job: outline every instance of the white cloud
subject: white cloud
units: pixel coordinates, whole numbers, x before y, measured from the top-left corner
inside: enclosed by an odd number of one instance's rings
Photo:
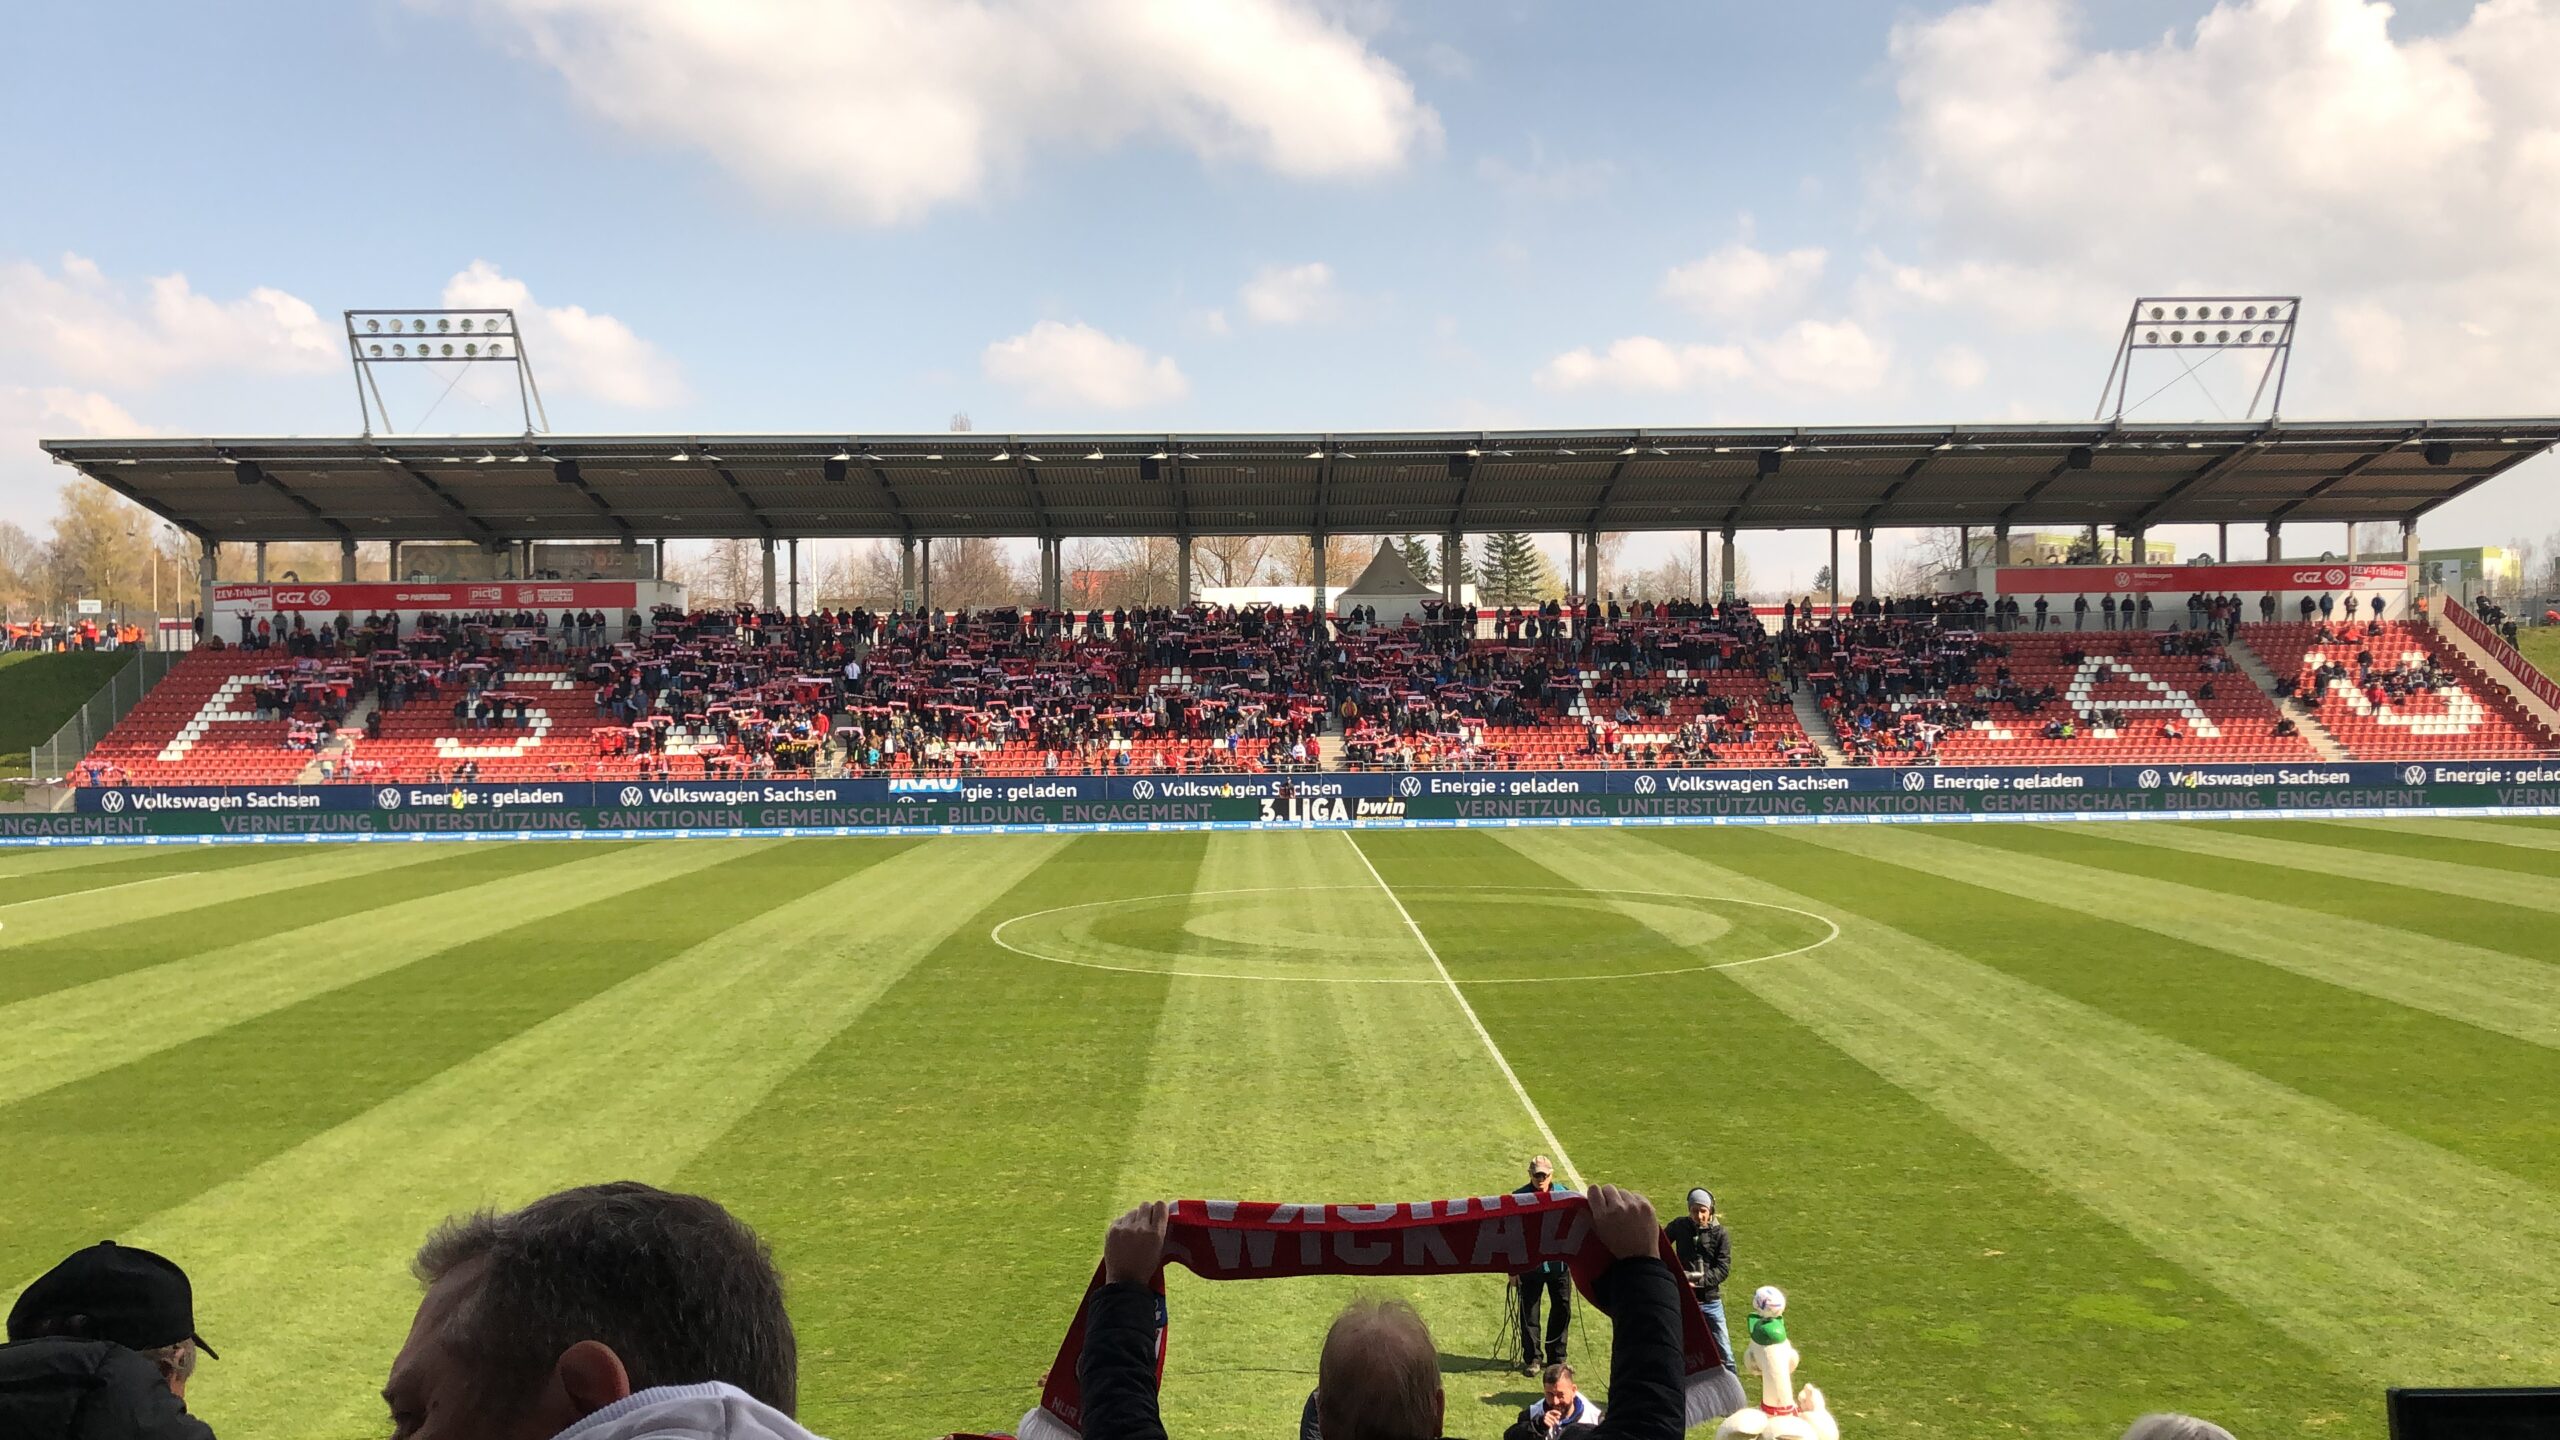
[[[1769,340],[1753,342],[1749,349],[1771,385],[1785,389],[1855,393],[1873,390],[1889,378],[1891,347],[1853,320],[1823,321],[1801,320]]]
[[[560,76],[577,102],[631,133],[696,149],[779,197],[812,200],[858,223],[893,224],[978,195],[1039,152],[1099,150],[1132,140],[1168,142],[1213,163],[1250,163],[1296,179],[1323,180],[1381,175],[1439,144],[1440,124],[1402,71],[1376,53],[1338,8],[1293,0],[1168,3],[1164,0],[871,0],[861,5],[785,0],[461,0],[507,38]]]
[[[37,446],[38,439],[90,436],[134,436],[154,433],[123,408],[102,394],[63,387],[0,384],[0,519],[40,530],[61,486],[77,478],[74,471],[53,467]]]
[[[619,319],[575,306],[550,306],[537,303],[525,282],[507,276],[486,260],[477,260],[446,283],[441,303],[449,307],[509,308],[515,310],[537,381],[553,392],[585,395],[606,403],[637,409],[659,408],[679,403],[688,393],[675,363]]]
[[[2114,330],[2135,292],[2303,293],[2307,299],[2297,380],[2316,385],[2326,405],[2398,412],[2548,407],[2548,378],[2560,365],[2560,121],[2560,7],[2538,0],[2483,0],[2450,29],[2423,36],[2395,36],[2390,6],[2368,0],[2225,0],[2192,27],[2143,47],[2103,51],[2082,40],[2078,7],[2063,0],[1992,0],[1898,27],[1891,48],[1907,156],[1879,198],[1912,219],[1913,244],[1939,258],[1883,270],[1881,289],[1916,304],[1977,305],[2007,322],[2060,330]]]
[[[1231,324],[1223,309],[1214,307],[1196,313],[1196,322],[1203,331],[1213,337],[1223,338],[1231,333]]]
[[[229,302],[195,292],[184,274],[170,274],[147,280],[139,293],[108,278],[94,262],[67,254],[56,272],[25,261],[0,264],[0,351],[18,351],[45,366],[49,378],[131,387],[152,385],[187,372],[314,373],[345,363],[344,339],[307,302],[280,290],[260,286]]]
[[[1774,254],[1737,241],[1667,272],[1661,288],[1664,296],[1712,320],[1728,320],[1789,308],[1801,303],[1826,266],[1828,252],[1819,248],[1802,248]]]
[[[1246,316],[1259,325],[1292,326],[1318,322],[1332,317],[1338,309],[1340,299],[1331,267],[1321,261],[1289,266],[1268,266],[1259,271],[1239,290],[1239,301]]]
[[[989,344],[982,355],[982,369],[989,378],[1021,389],[1034,404],[1057,408],[1125,410],[1172,403],[1187,396],[1190,384],[1170,357],[1153,356],[1140,346],[1082,324],[1041,321],[1025,333]]]
[[[1978,387],[1988,378],[1989,368],[1983,357],[1971,348],[1960,344],[1951,344],[1941,349],[1932,362],[1931,373],[1939,381],[1954,390],[1967,391]]]
[[[1596,388],[1660,392],[1691,391],[1744,379],[1752,373],[1752,363],[1741,348],[1728,345],[1679,344],[1644,335],[1617,340],[1601,353],[1583,347],[1558,355],[1537,373],[1534,380],[1543,389],[1566,391]]]

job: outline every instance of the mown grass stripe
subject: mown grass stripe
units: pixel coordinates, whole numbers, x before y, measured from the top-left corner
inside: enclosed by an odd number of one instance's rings
[[[2089,832],[2108,840],[2322,875],[2369,887],[2379,882],[2398,890],[2415,889],[2434,896],[2459,897],[2503,909],[2513,907],[2560,915],[2560,874],[2536,873],[2517,868],[2441,858],[2444,846],[2433,846],[2433,857],[2363,842],[2357,833],[2301,822],[2273,830],[2201,824],[2189,825],[2155,824],[2097,826]]]
[[[0,1109],[0,1216],[0,1278],[24,1278],[79,1243],[117,1234],[141,1218],[183,1203],[750,914],[774,898],[759,862],[776,841],[710,841],[716,860],[648,905],[618,897],[565,908],[424,961],[331,991]],[[282,1229],[295,1223],[289,1208],[267,1218]]]
[[[789,1281],[801,1353],[801,1418],[821,1435],[859,1435],[893,1413],[902,1432],[1009,1431],[1037,1397],[1038,1381],[1090,1275],[1145,1081],[1146,1046],[1168,983],[1158,976],[1114,974],[1033,960],[996,947],[986,932],[1004,917],[1107,896],[1182,892],[1194,884],[1204,836],[1167,835],[1075,838],[970,837],[936,853],[960,888],[945,891],[932,931],[948,937],[678,1175],[678,1184],[716,1195],[755,1225],[776,1251]],[[1046,859],[1024,875],[1004,862],[1015,855]]]
[[[1172,981],[1150,1043],[1145,1097],[1119,1172],[1115,1203],[1182,1197],[1384,1202],[1508,1190],[1527,1155],[1542,1147],[1537,1133],[1441,985],[1293,984],[1181,977]],[[1400,1294],[1420,1304],[1446,1351],[1473,1350],[1485,1339],[1495,1282],[1321,1279],[1212,1285],[1179,1272],[1171,1280],[1178,1358],[1165,1377],[1168,1424],[1180,1434],[1261,1437],[1306,1398],[1325,1325],[1356,1289]],[[1402,920],[1338,833],[1210,836],[1192,911],[1210,917],[1250,916],[1253,926],[1316,950],[1390,951],[1381,963],[1394,974],[1429,973]],[[1519,1390],[1518,1379],[1450,1376],[1450,1434],[1492,1433],[1511,1422],[1521,1402],[1511,1398],[1481,1409],[1487,1394]],[[1276,886],[1271,894],[1223,898],[1214,892]]]
[[[0,847],[0,887],[22,878],[96,866],[133,863],[138,855],[154,860],[205,856],[231,847],[193,846],[137,849],[122,845],[65,845],[56,847]]]
[[[1722,972],[2025,1166],[2341,1364],[2363,1370],[2373,1384],[2483,1384],[2560,1367],[2560,1332],[2516,1322],[2543,1310],[2560,1279],[2560,1202],[2537,1188],[1916,939],[1869,913],[1828,905],[1708,861],[1682,837],[1612,836],[1585,849],[1558,853],[1525,834],[1512,843],[1584,877],[1643,870],[1748,896],[1795,897],[1841,922],[1843,938],[1803,961]],[[2387,1216],[2390,1244],[2375,1243]]]
[[[269,858],[250,847],[208,847],[185,851],[138,851],[126,849],[105,852],[103,857],[76,855],[59,858],[90,863],[54,866],[36,870],[0,872],[0,917],[6,917],[14,908],[75,893],[84,893],[132,881],[223,871]]]
[[[0,1054],[0,1105],[126,1063],[375,975],[485,940],[546,914],[672,882],[723,859],[719,850],[678,845],[636,847],[522,846],[493,874],[485,861],[473,872],[452,875],[453,886],[367,909],[0,1007],[0,1034],[10,1035],[13,1046]]]
[[[224,1384],[258,1400],[251,1433],[319,1436],[355,1433],[381,1411],[365,1383],[387,1369],[417,1300],[405,1263],[430,1226],[451,1213],[520,1202],[565,1186],[623,1177],[664,1184],[849,1024],[967,917],[973,888],[1025,874],[1065,841],[1032,840],[994,856],[962,853],[971,841],[798,842],[764,854],[754,873],[762,905],[725,914],[721,926],[661,960],[138,1229],[143,1242],[186,1248],[199,1290],[202,1321],[243,1337]],[[291,1206],[298,1218],[289,1237],[274,1235],[272,1217]]]
[[[2130,926],[2101,904],[2079,906],[2029,899],[1901,863],[1841,865],[1832,851],[1792,834],[1716,852],[1722,863],[1774,884],[1889,920],[1907,934],[2440,1147],[2560,1192],[2560,1115],[2545,1098],[2560,1091],[2560,1052],[2273,966],[2241,962],[2225,951]],[[2115,854],[2075,830],[2052,843]],[[2316,1017],[2317,1023],[2268,1024],[2269,1016]]]
[[[434,845],[368,846],[322,845],[264,851],[261,863],[216,870],[118,893],[111,903],[56,903],[10,912],[0,930],[0,1003],[119,973],[202,949],[271,933],[277,919],[311,906],[356,908],[374,886],[393,884],[392,873],[411,868],[451,866],[462,855]],[[490,846],[492,854],[514,847]]]
[[[2533,848],[2487,844],[2447,846],[2440,837],[2409,830],[2373,828],[2351,820],[2247,824],[2230,827],[2244,833],[2296,841],[2335,853],[2381,857],[2386,865],[2396,867],[2405,862],[2455,864],[2495,876],[2510,875],[2538,892],[2560,887],[2560,863]]]
[[[2140,1411],[2168,1407],[2217,1416],[2249,1435],[2317,1433],[2371,1407],[2368,1377],[2330,1368],[2322,1356],[2019,1165],[1722,972],[1555,986],[1494,986],[1472,991],[1486,1020],[1593,1176],[1638,1187],[1668,1213],[1691,1186],[1711,1186],[1734,1237],[1736,1267],[1725,1292],[1737,1328],[1754,1286],[1781,1284],[1808,1358],[1806,1372],[1866,1433],[2114,1435]],[[1665,889],[1697,896],[1741,894],[1657,855],[1561,836],[1536,847],[1477,835],[1379,837],[1373,849],[1399,889],[1486,883],[1490,894],[1433,898],[1419,911],[1461,973],[1583,941],[1665,959],[1691,951],[1698,937],[1649,927],[1629,916],[1670,913],[1648,898],[1617,912],[1546,912],[1570,933],[1546,931],[1534,906],[1506,904],[1503,891],[1582,883],[1594,890]],[[1751,969],[1821,964],[1817,952]],[[1760,848],[1738,837],[1713,852]],[[1751,898],[1800,904],[1766,888]],[[2220,1367],[2194,1363],[2205,1354],[2232,1358]]]
[[[2455,853],[2433,848],[2427,852],[2437,858],[2460,859],[2468,863],[2483,863],[2483,854],[2506,850],[2549,853],[2560,850],[2560,836],[2548,829],[2508,820],[2451,820],[2411,817],[2380,821],[2346,821],[2330,822],[2361,835],[2404,833],[2453,841],[2465,848]],[[2552,862],[2528,854],[2524,861],[2537,873],[2547,873]]]
[[[1961,839],[1928,834],[1886,834],[1873,826],[1807,830],[1804,840],[1831,850],[2086,913],[2263,964],[2546,1047],[2560,1046],[2560,972],[2550,963],[2268,900],[2237,889],[2151,879],[2090,861],[2100,857],[2132,867],[2152,853],[2071,832],[2027,839],[2031,850],[2015,848],[2016,838],[1983,833],[2007,827],[1966,827]],[[2048,857],[2075,854],[2079,862]]]

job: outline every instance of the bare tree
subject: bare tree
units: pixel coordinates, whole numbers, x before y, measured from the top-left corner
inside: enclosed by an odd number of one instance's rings
[[[1201,536],[1194,541],[1194,561],[1200,585],[1218,587],[1247,587],[1258,583],[1272,545],[1272,536]]]
[[[2540,544],[2532,538],[2517,536],[2509,538],[2504,547],[2511,560],[2510,570],[2493,579],[2488,588],[2491,595],[2503,601],[2511,601],[2532,595],[2538,587],[2537,558]]]
[[[1178,578],[1175,545],[1170,537],[1107,537],[1068,541],[1062,552],[1068,606],[1075,608],[1171,605],[1175,602]]]
[[[1028,604],[1035,585],[997,540],[978,537],[938,539],[931,548],[933,605],[945,609],[976,609]]]
[[[1676,550],[1663,563],[1634,575],[1622,589],[1622,593],[1636,599],[1649,600],[1697,599],[1701,593],[1700,571],[1696,559]]]
[[[967,412],[955,412],[950,419],[948,430],[954,433],[966,433],[974,431],[974,423]]]
[[[1342,587],[1351,584],[1374,556],[1381,541],[1375,536],[1336,535],[1326,537],[1325,552],[1326,580],[1329,587]],[[1290,536],[1276,542],[1270,553],[1274,575],[1271,583],[1287,585],[1313,585],[1312,548],[1305,537]]]

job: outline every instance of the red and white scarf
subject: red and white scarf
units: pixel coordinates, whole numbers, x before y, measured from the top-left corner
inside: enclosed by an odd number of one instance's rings
[[[1563,1262],[1586,1300],[1616,1258],[1592,1233],[1584,1196],[1512,1194],[1395,1204],[1331,1205],[1185,1200],[1172,1205],[1163,1258],[1206,1279],[1224,1281],[1325,1274],[1402,1275],[1517,1273],[1547,1262]],[[1745,1402],[1728,1366],[1726,1341],[1707,1324],[1667,1238],[1660,1238],[1659,1255],[1679,1286],[1687,1420],[1692,1425],[1730,1413]],[[1021,1440],[1081,1440],[1083,1401],[1078,1373],[1090,1309],[1105,1279],[1099,1264],[1047,1376],[1040,1405],[1025,1415],[1018,1431]],[[1157,1365],[1161,1377],[1170,1326],[1158,1334]],[[1166,1289],[1161,1269],[1150,1284],[1160,1297]]]

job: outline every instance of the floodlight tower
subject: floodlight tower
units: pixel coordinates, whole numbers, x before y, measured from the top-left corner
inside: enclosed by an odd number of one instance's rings
[[[2127,395],[2138,355],[2164,351],[2181,369],[2158,388],[2131,404],[2134,409],[2184,379],[2193,378],[2203,366],[2226,353],[2260,354],[2259,371],[2244,418],[2255,418],[2260,400],[2267,400],[2269,418],[2278,418],[2300,307],[2300,296],[2148,296],[2135,299],[2093,418],[2120,421],[2128,408]]]
[[[455,365],[501,364],[515,368],[525,434],[548,432],[548,420],[513,311],[505,308],[349,310],[343,312],[365,435],[374,435],[377,418],[384,435],[395,430],[374,374],[375,366],[418,364]]]

